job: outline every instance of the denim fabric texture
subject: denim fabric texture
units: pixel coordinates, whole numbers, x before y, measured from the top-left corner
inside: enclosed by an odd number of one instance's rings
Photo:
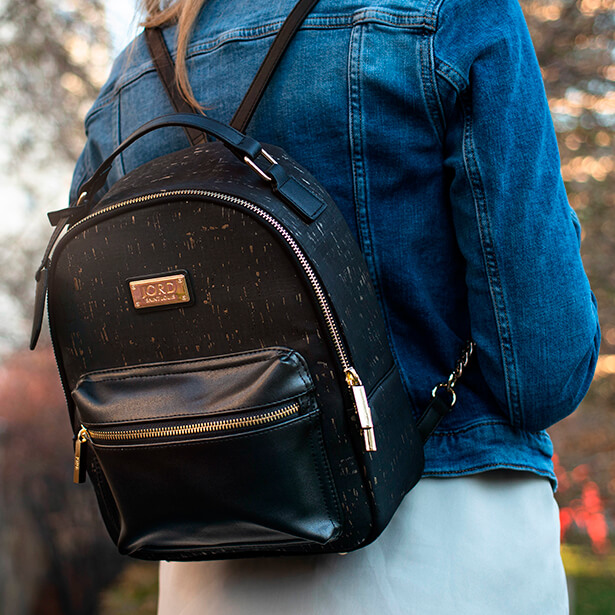
[[[466,338],[477,342],[476,357],[457,387],[458,403],[426,445],[426,476],[458,476],[499,468],[527,470],[554,480],[551,442],[544,429],[573,412],[588,389],[597,359],[600,338],[596,304],[580,260],[580,225],[565,196],[556,141],[537,61],[520,7],[515,0],[321,0],[297,33],[246,132],[263,142],[279,145],[317,177],[338,204],[361,245],[382,304],[393,350],[417,415],[427,406],[432,388],[450,374]],[[209,0],[203,9],[188,48],[189,77],[195,93],[211,117],[228,123],[294,0]],[[87,143],[75,171],[70,202],[75,202],[80,185],[124,138],[148,120],[173,111],[154,69],[142,35],[117,58],[108,81],[86,117]],[[124,152],[109,176],[109,184],[145,161],[189,144],[181,129],[166,128],[146,136]],[[168,46],[175,50],[175,28],[164,30]]]

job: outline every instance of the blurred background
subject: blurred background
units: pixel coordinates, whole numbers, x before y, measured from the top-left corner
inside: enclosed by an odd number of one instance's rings
[[[89,488],[72,485],[72,435],[48,337],[44,337],[33,354],[27,348],[34,292],[33,275],[50,232],[44,213],[65,206],[73,166],[83,144],[83,117],[107,75],[113,56],[139,31],[132,0],[0,0],[0,201],[3,219],[0,228],[0,615],[153,614],[156,607],[156,565],[119,558],[105,532]],[[583,224],[583,257],[599,306],[602,329],[602,352],[591,390],[577,412],[550,430],[555,445],[561,513],[563,552],[571,593],[573,614],[615,615],[615,376],[615,0],[521,0],[535,45],[559,141],[563,175],[571,203]]]

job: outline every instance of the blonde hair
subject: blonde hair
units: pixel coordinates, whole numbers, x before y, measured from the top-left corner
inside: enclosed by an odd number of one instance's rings
[[[175,67],[175,77],[180,93],[185,100],[198,110],[203,111],[204,107],[196,100],[188,78],[186,62],[186,53],[190,37],[199,12],[206,0],[141,0],[141,9],[145,16],[144,20],[141,25],[148,28],[163,26],[177,22],[177,53]]]

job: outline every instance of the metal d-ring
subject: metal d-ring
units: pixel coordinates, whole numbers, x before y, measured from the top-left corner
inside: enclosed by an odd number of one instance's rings
[[[82,203],[87,197],[88,193],[87,191],[83,191],[79,196],[76,205],[76,207],[78,207],[83,204]]]
[[[446,383],[441,383],[435,386],[432,391],[432,397],[435,398],[439,389],[443,388],[447,390],[451,397],[450,404],[451,409],[455,405],[457,397],[455,392],[448,382]]]

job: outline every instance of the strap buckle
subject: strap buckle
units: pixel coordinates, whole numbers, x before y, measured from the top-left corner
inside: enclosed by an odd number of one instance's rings
[[[262,148],[254,159],[249,158],[248,156],[244,156],[244,161],[262,178],[266,181],[271,182],[275,180],[268,172],[273,166],[278,164],[276,160],[265,150]],[[256,161],[260,155],[263,157],[270,163],[268,169],[263,169],[256,164]]]

